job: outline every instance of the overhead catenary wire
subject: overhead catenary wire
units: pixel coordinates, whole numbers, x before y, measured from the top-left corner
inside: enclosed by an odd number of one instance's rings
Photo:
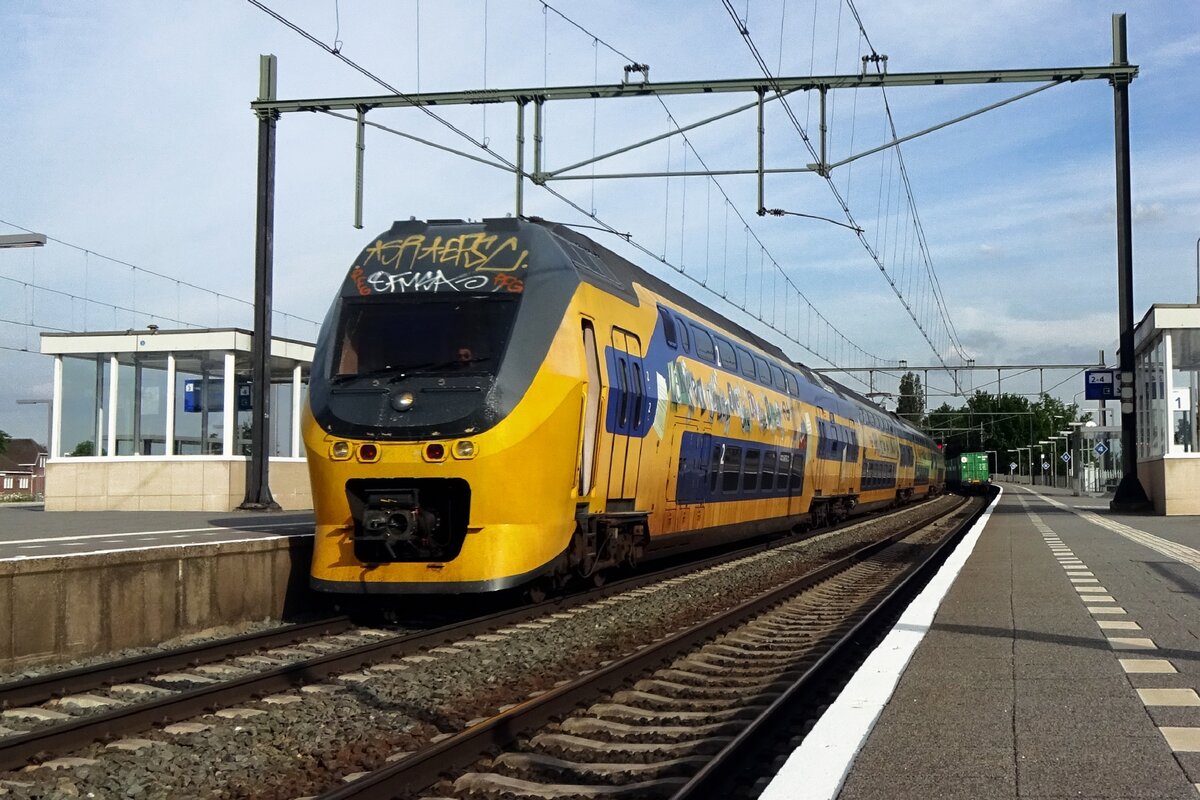
[[[318,47],[342,61],[355,70],[401,98],[411,99],[410,95],[405,94],[340,52],[336,53],[327,45],[314,36],[270,8],[259,0],[246,0]],[[497,162],[516,172],[516,165],[488,148],[468,133],[422,105],[414,104],[426,115],[457,135],[484,150]],[[581,214],[590,218],[605,230],[620,236],[627,236],[597,216],[593,210],[586,210],[560,192],[540,182],[539,187]],[[880,363],[887,361],[871,354],[852,342],[815,309],[810,302],[788,277],[788,283],[818,317],[838,335],[839,339],[857,351]],[[650,257],[658,259],[678,272],[709,291],[714,291],[703,283],[649,250],[638,242],[629,238],[629,244]],[[834,364],[827,355],[817,351],[804,342],[787,337],[794,343],[823,361]],[[614,52],[620,52],[572,21],[572,25],[599,41]],[[564,14],[542,1],[543,9],[566,19]],[[703,160],[688,141],[688,146],[703,165]],[[678,124],[663,103],[664,108],[678,128]],[[777,269],[783,269],[773,257],[772,262]],[[523,177],[533,177],[524,172]]]
[[[750,34],[748,27],[739,17],[729,0],[722,0],[724,6],[755,61],[777,96],[783,109],[814,161],[821,164],[820,155],[795,113],[776,78]],[[935,341],[936,334],[928,331],[911,304],[907,302],[893,280],[889,278],[887,269],[877,250],[867,239],[865,233],[857,233],[859,241],[886,279],[920,333],[943,368],[949,373],[950,368]],[[852,211],[827,170],[822,170],[827,186],[843,213],[854,228],[859,228]],[[851,3],[851,9],[858,21],[865,38],[865,29]]]

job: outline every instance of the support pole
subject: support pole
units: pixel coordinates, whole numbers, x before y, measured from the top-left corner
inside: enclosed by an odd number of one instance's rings
[[[357,230],[362,228],[364,159],[365,151],[365,110],[361,106],[357,109],[356,130],[356,158],[354,226]]]
[[[239,509],[279,511],[280,507],[272,498],[269,486],[267,441],[270,393],[269,356],[270,358],[273,250],[274,181],[277,111],[259,111],[258,176],[256,230],[254,327],[252,344],[251,437],[251,452],[246,474],[246,495]],[[273,100],[276,96],[276,56],[263,54],[260,58],[260,100]],[[230,369],[225,376],[227,403],[230,389],[235,377]],[[236,433],[227,429],[226,437]],[[227,419],[231,409],[226,406]]]
[[[1122,477],[1110,506],[1113,511],[1134,512],[1150,510],[1151,504],[1137,475],[1136,450],[1136,400],[1134,388],[1135,357],[1133,295],[1132,240],[1131,236],[1132,214],[1131,208],[1128,79],[1113,78],[1116,179],[1118,291],[1120,331],[1120,351],[1119,355],[1122,444]],[[1113,65],[1128,65],[1125,14],[1112,14]]]
[[[528,101],[524,98],[520,98],[517,103],[516,169],[515,167],[516,188],[515,214],[519,219],[523,214],[523,198],[525,123],[525,106]]]
[[[765,176],[764,172],[765,160],[764,150],[765,146],[764,99],[764,91],[760,86],[758,90],[757,115],[757,212],[760,216],[766,213],[765,202]]]
[[[544,185],[542,160],[543,156],[543,114],[544,99],[536,98],[534,102],[534,164],[532,176],[532,181],[537,185]]]

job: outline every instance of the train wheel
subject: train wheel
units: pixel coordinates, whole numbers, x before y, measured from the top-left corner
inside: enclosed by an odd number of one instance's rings
[[[593,573],[590,579],[591,583],[594,588],[602,588],[607,582],[607,572],[603,569],[599,569]]]
[[[547,599],[549,592],[549,586],[546,580],[540,579],[534,581],[525,588],[525,597],[529,602],[534,604],[543,602]]]

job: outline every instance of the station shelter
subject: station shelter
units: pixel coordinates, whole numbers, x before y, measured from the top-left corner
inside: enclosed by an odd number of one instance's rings
[[[46,511],[123,510],[189,510],[223,512],[235,509],[245,499],[245,479],[250,450],[251,415],[252,333],[241,329],[160,330],[153,326],[135,332],[41,333],[41,352],[54,357],[50,455],[46,467],[45,505]],[[300,434],[300,420],[314,348],[311,343],[272,337],[269,362],[271,394],[268,428],[269,481],[273,498],[286,510],[311,508],[311,494]]]
[[[1200,432],[1197,428],[1197,390],[1200,373],[1200,305],[1154,304],[1137,325],[1135,332],[1135,388],[1137,404],[1137,454],[1138,476],[1157,513],[1169,515],[1200,515]]]

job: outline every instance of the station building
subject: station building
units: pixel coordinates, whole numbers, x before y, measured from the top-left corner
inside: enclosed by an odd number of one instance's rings
[[[46,511],[124,510],[231,511],[244,501],[251,428],[251,332],[241,329],[160,330],[154,326],[138,331],[41,334],[41,352],[55,357],[49,457],[46,467],[45,504]],[[272,337],[270,352],[271,405],[268,426],[269,480],[273,498],[286,510],[311,508],[311,494],[299,426],[314,348],[311,343]]]
[[[1137,411],[1137,453],[1138,477],[1159,515],[1200,515],[1200,432],[1197,427],[1197,390],[1200,373],[1200,305],[1154,304],[1135,328],[1135,372]]]

